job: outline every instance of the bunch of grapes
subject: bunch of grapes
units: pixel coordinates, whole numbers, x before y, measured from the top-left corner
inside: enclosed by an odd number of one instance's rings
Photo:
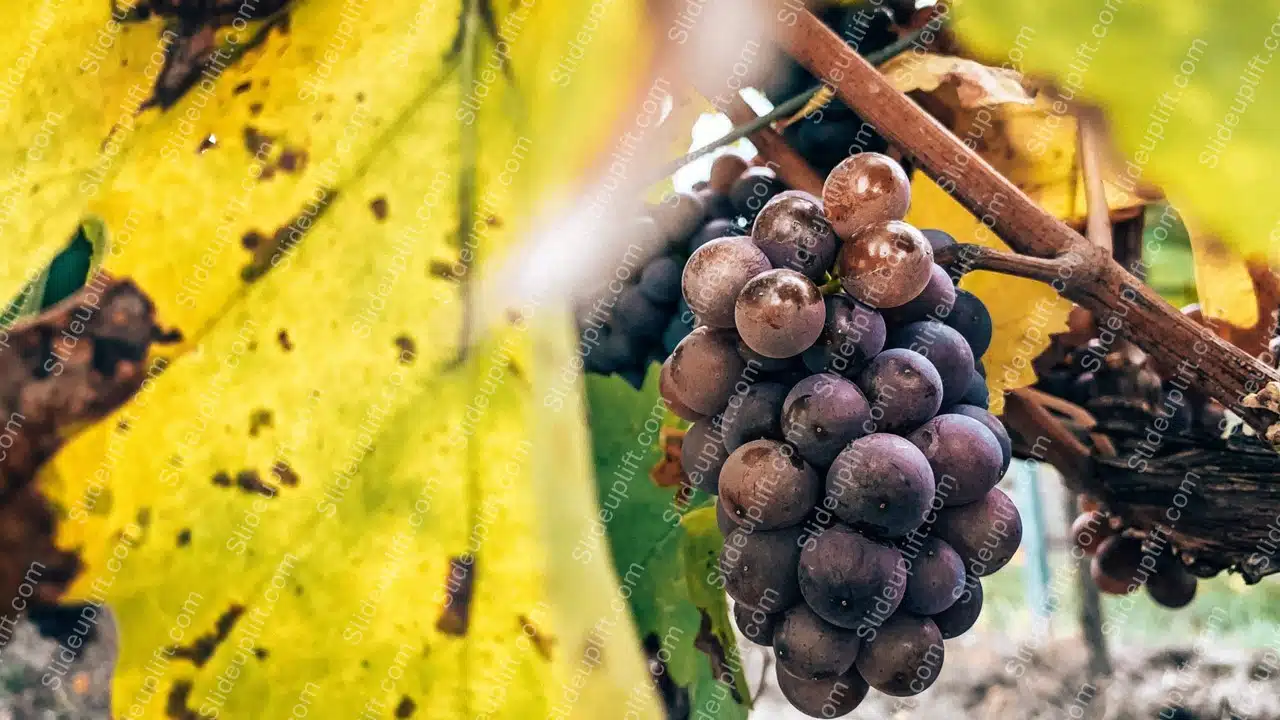
[[[1083,495],[1079,499],[1080,514],[1072,524],[1070,536],[1081,552],[1090,557],[1090,575],[1101,592],[1118,595],[1127,595],[1144,586],[1152,600],[1166,608],[1176,609],[1184,607],[1193,600],[1197,587],[1197,578],[1191,574],[1180,560],[1176,548],[1157,534],[1144,538],[1132,530],[1126,530],[1121,519],[1105,511],[1096,499]]]
[[[642,385],[649,362],[662,362],[695,327],[694,315],[681,296],[681,279],[687,259],[702,246],[721,237],[744,236],[751,221],[766,203],[785,189],[773,169],[751,165],[736,155],[721,155],[713,165],[710,180],[696,185],[693,192],[672,193],[633,221],[628,251],[609,288],[578,305],[579,345],[586,371],[601,374],[616,373],[638,388]]]
[[[822,199],[794,189],[778,193],[756,215],[749,235],[712,238],[691,253],[682,276],[682,294],[697,323],[661,367],[660,390],[671,411],[693,423],[683,440],[682,463],[691,484],[715,495],[725,541],[719,565],[739,628],[747,638],[775,649],[781,691],[796,708],[817,718],[843,715],[858,705],[871,687],[894,696],[918,695],[936,680],[944,655],[943,640],[957,637],[975,624],[982,605],[981,579],[1005,566],[1020,545],[1021,521],[1012,500],[996,487],[1011,460],[1011,442],[1001,423],[989,413],[980,359],[991,340],[991,320],[979,299],[954,287],[954,279],[933,262],[934,248],[954,241],[942,232],[918,230],[903,220],[911,200],[908,179],[900,165],[884,155],[863,152],[838,163],[825,181]]]

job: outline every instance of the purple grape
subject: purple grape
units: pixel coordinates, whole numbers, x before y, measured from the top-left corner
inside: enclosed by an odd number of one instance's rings
[[[644,267],[637,284],[640,293],[657,305],[668,307],[678,302],[681,298],[681,287],[683,267],[679,261],[670,256],[664,256],[654,260]]]
[[[823,298],[815,283],[794,270],[776,269],[757,274],[743,286],[736,300],[734,312],[735,326],[746,345],[756,352],[768,357],[783,358],[798,355],[812,345],[822,333],[825,317]]]
[[[866,434],[871,426],[869,405],[858,386],[837,374],[823,373],[810,376],[797,383],[786,396],[782,409],[781,429],[787,441],[796,447],[801,456],[814,466],[827,467],[849,442]]]
[[[983,602],[983,589],[981,583],[977,578],[967,577],[960,598],[948,608],[932,617],[944,640],[952,639],[960,636],[973,627],[981,613]]]
[[[694,423],[686,432],[681,447],[681,466],[691,485],[710,494],[717,494],[721,472],[728,456],[723,443],[721,420],[717,417],[704,419]]]
[[[878,354],[859,375],[858,384],[871,404],[871,416],[880,432],[908,431],[919,426],[935,415],[941,406],[942,396],[942,383],[938,372],[928,360],[918,353],[904,349],[889,349]]]
[[[943,268],[933,265],[928,283],[918,296],[903,305],[882,310],[887,322],[893,325],[904,325],[917,321],[928,319],[943,320],[949,315],[955,302],[956,290],[952,281]]]
[[[670,368],[671,391],[681,403],[698,414],[709,416],[719,413],[724,407],[742,376],[745,366],[734,346],[736,339],[731,331],[717,330],[706,327],[698,327],[682,340],[664,364]]]
[[[826,476],[827,494],[822,506],[830,510],[838,518],[856,528],[863,528],[879,537],[894,538],[903,536],[921,526],[935,496],[934,476],[926,458],[916,446],[901,437],[885,433],[876,433],[855,440],[837,456]]]
[[[926,357],[938,372],[943,388],[942,406],[954,404],[964,395],[969,386],[974,368],[974,360],[969,345],[957,331],[940,322],[929,320],[909,324],[890,332],[887,343],[888,347],[912,350]]]
[[[705,207],[708,220],[723,219],[731,219],[736,216],[736,211],[728,196],[710,188],[706,188],[696,193],[703,202]]]
[[[936,680],[943,664],[945,653],[940,631],[931,619],[900,611],[879,628],[874,638],[864,645],[855,666],[870,686],[890,696],[901,697],[918,695],[930,687]]]
[[[780,417],[788,388],[778,383],[762,382],[753,384],[732,396],[722,416],[723,445],[730,452],[751,441],[761,439],[783,440]]]
[[[996,572],[1009,562],[1016,553],[1022,537],[1022,525],[1020,515],[1012,500],[998,488],[993,488],[982,500],[959,507],[946,508],[938,512],[938,520],[933,526],[934,533],[953,547],[965,561],[968,574],[978,577],[984,577]]]
[[[777,683],[782,694],[794,708],[814,718],[833,718],[845,716],[858,707],[867,695],[870,688],[854,667],[840,675],[816,679],[799,678],[789,672],[779,663],[776,671]]]
[[[771,611],[751,608],[741,603],[735,603],[733,610],[733,616],[735,624],[743,636],[752,642],[762,646],[768,647],[773,645],[775,629],[783,618],[783,612],[781,608]]]
[[[852,667],[862,642],[855,631],[839,627],[825,621],[804,603],[800,604],[786,611],[776,628],[773,639],[776,656],[780,667],[798,677],[812,679],[842,674]]]
[[[989,408],[989,391],[985,377],[975,368],[972,373],[968,387],[964,393],[957,401],[957,405],[969,405],[985,409]]]
[[[1001,477],[1007,470],[1012,460],[1012,446],[1011,439],[1006,429],[1000,420],[987,410],[981,407],[964,404],[959,404],[947,410],[947,413],[965,415],[981,422],[997,438],[1002,454]]]
[[[616,331],[620,331],[641,341],[652,340],[660,337],[666,326],[667,314],[650,300],[635,286],[629,286],[620,293],[612,310],[611,323]]]
[[[1000,481],[1003,452],[995,435],[979,420],[960,414],[943,414],[932,419],[907,437],[927,458],[935,479],[938,497],[944,506],[950,507],[964,505],[981,499]]]
[[[796,190],[789,190],[781,193],[769,201],[757,215],[752,227],[751,236],[756,245],[760,247],[775,268],[787,268],[799,272],[815,282],[821,282],[834,262],[838,242],[834,232],[823,214],[821,201],[811,194]]]
[[[772,373],[785,370],[794,367],[794,358],[773,358],[764,356],[750,349],[739,336],[737,348],[740,355],[749,367],[758,368],[761,372]]]
[[[758,530],[772,530],[797,525],[814,508],[821,495],[822,482],[817,473],[797,455],[791,446],[772,440],[762,439],[749,442],[737,448],[730,454],[721,471],[719,491],[721,501],[736,523]]]
[[[928,241],[935,254],[943,249],[957,244],[955,239],[948,233],[942,230],[936,229],[921,229],[920,231]]]
[[[723,238],[711,241],[693,253],[686,264],[682,278],[682,288],[685,301],[701,322],[712,327],[729,328],[735,325],[735,304],[740,292],[749,281],[770,269],[769,263],[763,252],[748,239],[744,238]]]
[[[943,541],[934,537],[919,538],[913,533],[902,544],[904,554],[911,562],[911,572],[901,606],[904,610],[919,615],[934,615],[948,609],[963,593],[966,574],[963,561],[957,552]]]
[[[792,527],[774,531],[738,527],[725,536],[718,563],[727,594],[736,601],[757,608],[773,607],[788,608],[796,604],[801,598],[797,578],[801,548],[799,542],[800,528]]]
[[[967,341],[975,358],[980,358],[990,346],[993,329],[992,319],[984,303],[976,296],[966,290],[958,289],[952,311],[944,320],[947,325],[957,330]]]
[[[756,166],[746,169],[733,184],[729,191],[729,196],[738,214],[752,219],[764,206],[771,199],[784,189],[774,170],[764,167]]]
[[[745,232],[731,219],[718,218],[710,221],[691,237],[688,244],[688,250],[691,254],[713,240],[725,237],[745,237]]]
[[[885,321],[878,311],[842,293],[836,293],[825,297],[825,314],[823,331],[815,345],[804,353],[805,364],[812,372],[833,372],[852,380],[869,360],[883,350],[887,334]]]
[[[895,611],[900,603],[907,576],[904,562],[899,549],[872,540],[844,526],[836,525],[809,539],[800,555],[799,566],[800,591],[808,605],[823,619],[838,626],[851,629],[865,627],[876,621],[876,617],[887,617]]]

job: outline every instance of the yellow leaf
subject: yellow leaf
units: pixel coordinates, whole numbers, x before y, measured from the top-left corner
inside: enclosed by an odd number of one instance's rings
[[[1253,280],[1244,258],[1237,255],[1210,234],[1188,221],[1188,230],[1193,254],[1196,290],[1203,317],[1214,322],[1224,322],[1240,328],[1251,328],[1258,323],[1259,311]]]
[[[40,474],[37,487],[60,510],[57,544],[78,553],[83,566],[68,596],[112,606],[121,634],[113,703],[115,717],[354,717],[495,718],[661,715],[597,521],[578,383],[571,371],[568,314],[550,302],[526,307],[474,346],[461,342],[472,318],[486,313],[467,309],[473,275],[501,258],[534,213],[533,200],[562,193],[604,146],[613,117],[629,101],[645,49],[641,3],[612,3],[602,17],[590,2],[424,5],[416,0],[389,0],[355,11],[341,0],[314,0],[291,6],[289,20],[225,68],[205,95],[199,85],[137,132],[90,208],[106,225],[106,271],[130,277],[155,300],[159,324],[182,333],[166,364],[120,411],[73,439]],[[587,563],[573,559],[582,542],[595,549]],[[565,133],[565,118],[597,119]]]
[[[1048,346],[1051,334],[1064,331],[1072,303],[1062,298],[1048,285],[1030,280],[982,271],[967,273],[959,285],[983,300],[993,318],[993,341],[982,358],[987,373],[991,412],[1001,415],[1004,403],[1003,392],[1033,385],[1036,379],[1031,362]],[[961,243],[972,243],[1009,251],[1008,247],[977,218],[922,173],[915,173],[912,183],[912,204],[906,220],[917,227],[943,229]]]
[[[917,91],[938,95],[947,105],[956,109],[968,110],[1005,104],[1032,105],[1033,101],[1021,84],[1021,74],[1008,69],[989,67],[967,58],[929,54],[904,53],[883,64],[881,71],[901,93]],[[939,92],[945,88],[946,94]]]

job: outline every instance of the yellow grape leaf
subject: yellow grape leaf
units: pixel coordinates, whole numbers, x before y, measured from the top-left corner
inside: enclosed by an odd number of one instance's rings
[[[1242,328],[1252,328],[1259,320],[1259,310],[1253,281],[1245,260],[1223,244],[1216,238],[1187,221],[1192,250],[1196,290],[1202,315],[1207,320],[1226,323]]]
[[[1076,227],[1082,227],[1088,211],[1077,156],[1077,122],[1064,103],[1056,104],[1042,93],[1033,96],[1021,84],[1021,74],[1011,69],[986,66],[963,57],[905,54],[898,56],[882,70],[899,91],[912,92],[922,105],[954,131],[957,136],[995,166],[1047,210]],[[1140,213],[1146,201],[1116,182],[1116,169],[1104,166],[1106,196],[1113,220],[1128,219]]]
[[[225,67],[206,90],[199,85],[137,132],[89,210],[101,219],[108,244],[104,270],[131,278],[155,300],[159,324],[182,335],[130,403],[70,441],[36,480],[58,512],[58,546],[77,552],[83,566],[67,597],[111,605],[121,632],[113,705],[115,717],[407,717],[444,718],[607,717],[625,708],[641,718],[661,715],[597,521],[578,381],[566,368],[573,348],[566,313],[550,302],[522,307],[476,345],[461,342],[475,311],[467,309],[473,275],[500,259],[527,225],[537,200],[566,191],[605,146],[611,122],[630,99],[646,51],[640,3],[612,3],[603,16],[585,0],[546,4],[387,0],[355,11],[339,0],[291,4],[288,19]],[[578,563],[572,553],[585,544],[594,560]]]
[[[990,58],[1018,63],[1025,72],[1050,76],[1070,100],[1095,103],[1105,110],[1121,151],[1124,187],[1148,182],[1183,200],[1182,212],[1195,217],[1243,257],[1275,252],[1276,214],[1270,203],[1257,200],[1271,184],[1280,156],[1274,125],[1280,76],[1268,69],[1276,47],[1278,2],[1247,2],[1225,5],[1187,0],[1160,2],[1086,3],[1073,0],[985,0],[955,5],[955,28],[966,45]]]
[[[959,286],[981,297],[993,318],[993,341],[982,358],[987,374],[991,413],[1002,414],[1005,392],[1034,384],[1036,378],[1032,362],[1049,344],[1051,334],[1065,331],[1072,303],[1060,297],[1048,284],[984,271],[975,271],[965,275]],[[966,209],[922,173],[914,173],[912,183],[912,202],[906,221],[918,227],[943,229],[961,243],[972,243],[1009,251],[1008,246]]]

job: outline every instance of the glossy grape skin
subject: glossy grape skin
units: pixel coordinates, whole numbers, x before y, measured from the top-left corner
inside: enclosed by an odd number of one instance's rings
[[[772,169],[757,166],[747,168],[732,185],[728,194],[739,214],[748,218],[753,218],[769,200],[784,190],[784,186]]]
[[[793,445],[804,459],[814,466],[827,467],[849,442],[866,434],[870,425],[870,407],[860,389],[852,382],[838,375],[823,373],[810,376],[797,383],[786,396],[782,408],[781,429],[787,441]]]
[[[779,689],[790,705],[800,712],[815,718],[833,718],[842,717],[850,713],[860,705],[869,691],[869,687],[854,667],[838,676],[816,679],[797,678],[779,664],[776,673]]]
[[[870,539],[844,526],[836,525],[807,541],[799,560],[799,583],[802,596],[815,613],[828,622],[840,627],[855,629],[873,622],[876,615],[888,616],[898,608],[906,582],[906,571],[901,552],[896,548]]]
[[[804,191],[790,190],[773,197],[760,211],[753,223],[751,234],[753,241],[765,254],[774,268],[787,268],[799,272],[815,282],[821,282],[834,262],[838,240],[823,214],[820,200]]]
[[[907,439],[920,449],[929,462],[937,488],[937,497],[948,507],[964,505],[982,499],[1001,479],[1002,453],[995,435],[979,420],[960,414],[942,414],[930,420],[910,434]]]
[[[957,401],[957,406],[962,405],[972,406],[986,410],[989,406],[989,389],[985,377],[976,369],[972,372],[968,387],[964,393]]]
[[[942,249],[956,245],[957,243],[953,236],[943,230],[935,229],[923,229],[922,227],[921,232],[929,243],[935,254],[935,255]]]
[[[1006,429],[1001,421],[986,409],[981,407],[963,404],[959,404],[947,409],[946,413],[965,415],[981,422],[996,438],[1001,450],[1002,455],[1001,476],[1007,471],[1012,459],[1012,441]]]
[[[727,511],[738,524],[762,530],[774,530],[799,524],[813,508],[821,496],[822,483],[817,473],[797,455],[793,447],[774,440],[762,439],[749,442],[735,449],[726,460],[720,476],[719,493]]]
[[[895,325],[904,325],[917,321],[929,319],[942,319],[949,315],[954,304],[956,295],[956,288],[944,269],[937,265],[932,265],[930,272],[930,277],[924,289],[916,297],[904,304],[896,307],[886,308],[882,311],[888,323]]]
[[[706,327],[698,327],[683,339],[663,365],[670,367],[669,385],[672,393],[684,406],[701,415],[714,415],[722,410],[742,376],[745,366],[735,348],[736,339],[731,331],[717,330]]]
[[[704,415],[696,412],[684,404],[677,394],[671,378],[671,365],[669,361],[664,363],[660,371],[659,392],[669,410],[678,417],[690,422],[696,422],[703,419]]]
[[[811,280],[792,270],[774,269],[759,274],[749,280],[738,295],[734,310],[735,325],[744,343],[754,351],[768,357],[783,358],[797,355],[810,347],[822,333],[825,317],[825,306],[821,293]]]
[[[735,303],[741,291],[749,281],[771,268],[763,252],[747,238],[721,238],[708,243],[693,253],[687,262],[682,277],[683,298],[700,322],[712,327],[723,328],[735,327]]]
[[[1171,558],[1165,558],[1163,562],[1159,563],[1155,572],[1148,578],[1145,587],[1149,595],[1157,604],[1170,609],[1180,609],[1190,604],[1195,596],[1198,583],[1196,578],[1186,571],[1179,562]]]
[[[959,507],[945,508],[938,512],[938,520],[933,526],[933,532],[955,549],[965,561],[967,574],[978,577],[985,577],[996,572],[1009,562],[1016,553],[1022,537],[1022,525],[1020,515],[1012,500],[998,488],[992,488],[982,500]]]
[[[1091,556],[1095,555],[1099,547],[1104,540],[1115,535],[1115,531],[1109,525],[1108,517],[1103,513],[1095,511],[1081,513],[1073,522],[1070,528],[1068,536],[1085,555]]]
[[[731,452],[746,443],[758,439],[783,439],[780,417],[788,389],[779,383],[758,382],[731,397],[722,416],[723,442],[726,449]]]
[[[739,526],[732,518],[725,509],[723,504],[717,499],[715,503],[717,524],[722,536],[725,537],[731,532]]]
[[[861,229],[873,223],[902,220],[910,206],[910,182],[901,166],[894,160],[879,153],[859,153],[843,160],[829,173],[823,187],[822,198],[826,214],[838,236],[847,241]]]
[[[713,240],[725,237],[746,237],[745,233],[732,219],[718,218],[710,221],[701,227],[689,240],[687,247],[690,254],[696,251]]]
[[[734,600],[750,607],[791,607],[801,599],[798,583],[798,565],[801,548],[799,543],[800,527],[793,527],[772,531],[738,527],[727,535],[721,550],[718,567],[723,576],[725,590]]]
[[[960,636],[972,628],[980,616],[983,604],[983,589],[981,583],[977,578],[966,576],[964,588],[959,598],[948,608],[940,613],[931,616],[945,641]]]
[[[903,305],[919,295],[929,283],[932,274],[933,260],[932,250],[920,232],[905,222],[892,220],[872,224],[862,228],[842,245],[838,253],[836,266],[842,289],[851,296],[875,308],[887,308]]]
[[[905,348],[925,356],[938,372],[943,390],[942,405],[946,406],[957,403],[967,390],[974,371],[974,359],[969,345],[958,331],[938,321],[926,320],[911,323],[890,332],[886,344],[889,348]]]
[[[944,320],[947,325],[956,329],[968,341],[974,358],[980,358],[990,346],[993,330],[993,326],[991,316],[982,301],[970,292],[962,289],[957,289],[952,311]]]
[[[762,355],[752,350],[739,336],[737,346],[738,352],[749,367],[765,373],[773,373],[795,367],[795,358],[773,358]]]
[[[894,538],[903,536],[919,527],[923,522],[935,495],[934,477],[927,460],[917,447],[904,438],[885,433],[876,433],[855,440],[842,451],[831,465],[826,478],[827,497],[823,506],[854,528],[863,528],[879,537]]]
[[[911,570],[901,607],[906,611],[919,615],[934,615],[948,609],[962,594],[966,575],[962,558],[945,542],[935,537],[924,537],[915,549],[917,553],[911,560]],[[911,555],[904,546],[904,555]],[[913,538],[909,536],[906,542],[911,543]]]
[[[1120,535],[1116,535],[1102,541],[1098,546],[1092,562],[1101,574],[1134,589],[1142,585],[1147,574],[1147,570],[1143,568],[1142,562],[1144,554],[1142,541],[1137,538]]]
[[[651,262],[642,270],[637,285],[638,291],[652,302],[660,306],[668,307],[677,303],[681,298],[681,287],[683,267],[679,261],[670,256],[663,256]]]
[[[867,643],[859,654],[856,665],[859,672],[871,687],[894,697],[914,696],[923,692],[935,682],[945,659],[945,652],[940,630],[931,619],[900,611],[879,628],[874,639]]]
[[[797,677],[812,679],[842,674],[852,667],[862,642],[855,631],[832,625],[817,615],[803,602],[786,611],[777,627],[773,638],[775,651],[780,666]]]
[[[943,389],[940,376],[932,364],[920,354],[904,349],[888,349],[876,356],[860,374],[857,383],[872,406],[872,418],[879,432],[901,432],[916,428],[935,415],[941,406]]]
[[[681,466],[691,485],[711,494],[718,494],[720,474],[729,454],[724,448],[720,418],[705,418],[695,423],[686,431],[681,447]]]
[[[881,314],[868,306],[842,293],[835,293],[825,297],[825,314],[823,331],[814,345],[804,353],[805,364],[812,372],[832,372],[853,380],[862,368],[884,348],[887,336],[886,322]]]

